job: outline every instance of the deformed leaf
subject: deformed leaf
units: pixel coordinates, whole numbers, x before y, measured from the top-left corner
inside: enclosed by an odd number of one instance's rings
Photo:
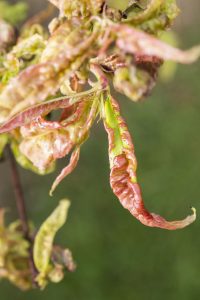
[[[120,114],[119,106],[118,105],[113,98],[108,97],[105,103],[104,114],[105,118],[104,122],[106,130],[108,134],[109,144],[109,155],[111,172],[110,175],[110,182],[114,193],[119,199],[122,206],[130,211],[130,213],[142,223],[147,226],[153,227],[157,227],[170,230],[180,229],[185,227],[195,221],[196,217],[195,209],[193,209],[193,215],[189,216],[183,220],[170,222],[158,215],[148,212],[144,205],[139,184],[137,182],[136,170],[137,168],[137,163],[131,138],[124,120],[123,119]]]
[[[134,25],[140,23],[144,22],[145,21],[151,17],[155,12],[155,11],[159,9],[162,4],[163,0],[149,0],[145,7],[141,3],[141,7],[142,9],[138,12],[132,12],[129,8],[130,12],[129,14],[128,12],[128,18],[123,22],[130,22],[134,24]],[[137,2],[138,2],[138,6],[140,6],[140,2],[143,2],[141,1],[140,0],[136,2],[137,5]],[[164,0],[166,1],[168,0]]]
[[[117,35],[117,39],[116,43],[119,49],[127,53],[138,55],[142,55],[155,56],[161,59],[166,60],[171,60],[180,63],[187,64],[195,62],[199,58],[200,54],[200,46],[193,47],[189,50],[185,51],[180,50],[171,46],[148,34],[142,31],[130,27],[126,25],[115,25],[113,28]]]
[[[44,103],[34,105],[16,114],[0,125],[0,133],[3,133],[8,132],[14,129],[25,125],[30,123],[39,117],[44,116],[45,116],[52,111],[57,109],[61,109],[68,108],[74,104],[82,101],[86,101],[91,100],[91,98],[95,97],[97,90],[93,89],[90,90],[82,93],[77,93],[77,94],[64,97],[56,98],[52,100],[47,101]]]
[[[7,226],[5,224],[4,219],[5,209],[0,209],[0,279],[8,279],[12,283],[22,290],[27,290],[32,288],[32,284],[31,277],[28,260],[29,260],[29,250],[30,244],[24,237],[22,230],[21,222],[19,220],[15,221]]]
[[[12,139],[11,144],[11,148],[15,158],[19,165],[23,166],[22,167],[40,175],[45,175],[50,173],[54,171],[55,167],[55,163],[54,162],[50,163],[49,164],[47,168],[43,169],[37,168],[30,159],[27,158],[20,149],[20,144],[14,139]]]
[[[51,3],[58,7],[59,11],[60,9],[61,16],[65,16],[69,18],[76,17],[89,17],[87,16],[98,14],[96,13],[100,12],[102,6],[105,0],[49,0]]]
[[[65,167],[57,177],[52,186],[50,191],[50,195],[52,196],[54,191],[59,184],[63,179],[64,178],[72,172],[76,167],[79,159],[80,153],[80,148],[78,148],[74,150],[71,156],[69,164]]]
[[[73,145],[73,144],[69,136],[69,132],[58,123],[56,122],[48,122],[42,119],[43,118],[38,118],[37,120],[24,127],[21,127],[22,140],[19,146],[19,148],[22,154],[25,155],[40,172],[45,173],[48,169],[56,160],[65,156],[69,153]]]
[[[144,70],[136,68],[133,66],[129,67],[125,68],[127,67],[117,69],[114,74],[113,83],[115,88],[118,92],[122,93],[132,100],[137,101],[141,99],[148,94],[151,90],[155,83],[155,79],[147,72]]]
[[[50,260],[53,247],[53,243],[55,236],[57,232],[64,224],[66,222],[68,210],[71,203],[67,199],[61,200],[58,206],[52,213],[44,222],[41,226],[35,238],[34,246],[33,251],[34,262],[39,273],[36,279],[41,288],[44,288],[47,282],[48,273],[52,270]]]

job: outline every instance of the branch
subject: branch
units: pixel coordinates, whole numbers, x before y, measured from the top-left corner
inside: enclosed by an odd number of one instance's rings
[[[25,202],[22,185],[21,186],[20,178],[15,159],[11,150],[10,146],[7,146],[6,151],[8,160],[10,164],[11,174],[12,183],[14,190],[17,208],[23,231],[24,237],[30,243],[29,254],[30,255],[29,260],[29,265],[31,273],[33,287],[37,287],[37,285],[35,281],[35,279],[38,273],[34,263],[33,256],[33,239],[30,234],[27,215],[26,207]]]

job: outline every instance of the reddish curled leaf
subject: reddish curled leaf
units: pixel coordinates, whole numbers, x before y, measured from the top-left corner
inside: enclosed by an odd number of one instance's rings
[[[44,103],[35,105],[17,114],[4,123],[0,126],[0,133],[3,133],[8,132],[14,129],[25,125],[36,119],[41,116],[45,116],[52,111],[58,109],[68,108],[70,107],[75,103],[83,101],[88,101],[93,97],[96,95],[97,91],[93,89],[86,92],[80,93],[73,95],[69,98],[65,98],[63,97],[48,101]]]
[[[63,169],[54,182],[52,186],[50,191],[50,195],[52,196],[54,191],[60,182],[68,175],[74,170],[78,162],[80,154],[80,146],[87,138],[89,134],[90,129],[93,124],[98,112],[98,98],[94,99],[92,104],[82,103],[79,104],[77,110],[74,115],[77,117],[75,118],[72,117],[67,123],[65,121],[65,125],[71,135],[70,137],[73,142],[77,147],[73,152],[70,161],[69,165]]]
[[[200,46],[197,46],[189,50],[185,51],[180,50],[171,46],[148,34],[144,32],[128,26],[126,25],[114,25],[113,28],[117,35],[117,39],[116,43],[119,48],[126,53],[130,53],[135,55],[142,55],[155,56],[161,59],[166,60],[170,60],[185,64],[192,63],[198,59],[200,55]]]
[[[79,147],[86,139],[89,133],[89,131],[96,117],[98,110],[98,102],[99,104],[98,94],[94,96],[94,92],[83,92],[82,95],[82,101],[79,100],[79,97],[75,97],[74,102],[72,102],[70,107],[68,99],[62,100],[51,101],[37,106],[26,111],[17,116],[9,123],[3,127],[4,131],[13,129],[20,126],[20,136],[18,141],[20,153],[37,168],[40,173],[46,173],[51,165],[58,159],[68,155],[73,148],[77,146]],[[44,115],[52,109],[60,107],[68,107],[71,112],[71,115],[62,115],[62,119],[58,122],[54,121],[47,121],[40,116],[35,116],[39,114]],[[53,191],[60,181],[74,169],[69,167],[64,169],[55,181]],[[75,162],[71,164],[75,167]],[[83,95],[89,94],[84,97],[83,96]],[[78,161],[77,152],[76,157]],[[60,105],[57,104],[60,101]],[[71,110],[72,106],[74,110]]]
[[[123,207],[129,210],[131,214],[135,217],[142,223],[147,226],[153,227],[157,227],[170,230],[180,229],[185,227],[194,222],[196,216],[195,209],[193,209],[193,214],[184,219],[185,220],[171,222],[167,221],[162,217],[153,213],[148,212],[144,205],[139,184],[138,185],[136,175],[137,163],[131,138],[126,125],[123,119],[120,115],[119,107],[115,100],[108,98],[105,103],[105,108],[104,112],[105,118],[104,125],[105,123],[105,128],[108,134],[109,144],[109,155],[111,171],[110,176],[110,181],[113,191],[120,201]]]
[[[54,96],[71,72],[72,67],[74,72],[80,68],[83,63],[81,56],[85,59],[90,55],[90,51],[87,50],[91,48],[93,43],[94,44],[99,33],[99,28],[98,24],[93,26],[93,31],[89,36],[87,30],[84,26],[66,22],[60,25],[60,26],[50,38],[38,64],[31,66],[24,70],[16,77],[12,78],[2,91],[0,94],[0,106],[1,110],[5,110],[5,113],[1,116],[1,120],[3,121],[28,107],[44,101],[50,96]]]
[[[50,192],[50,196],[52,196],[54,191],[61,181],[75,169],[77,165],[79,159],[80,153],[80,148],[78,148],[74,150],[71,156],[69,164],[63,169],[54,182],[51,188]]]

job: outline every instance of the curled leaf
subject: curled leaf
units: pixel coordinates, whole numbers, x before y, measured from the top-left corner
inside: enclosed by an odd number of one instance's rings
[[[141,8],[140,10],[135,12],[130,9],[132,8],[128,8],[127,11],[128,13],[130,10],[130,14],[129,12],[128,15],[127,19],[124,20],[124,22],[130,22],[134,24],[137,24],[143,22],[149,18],[154,14],[156,10],[158,10],[163,2],[163,0],[149,0],[145,8],[141,3]],[[136,2],[134,0],[134,3],[140,7],[140,2],[142,2],[143,1],[138,1]],[[169,0],[164,0],[167,1]],[[137,3],[138,2],[138,5]],[[126,14],[126,11],[125,12]]]
[[[135,8],[133,4],[133,9],[128,9],[128,15],[125,10],[125,14],[126,18],[123,22],[138,28],[152,34],[157,35],[164,30],[170,27],[172,23],[177,16],[179,12],[177,5],[176,0],[146,0],[146,6],[143,0],[137,0]]]
[[[115,88],[118,92],[122,93],[134,101],[137,101],[149,94],[149,93],[155,84],[155,78],[152,77],[149,73],[144,70],[136,68],[132,66],[128,68],[120,68],[116,70],[114,75],[113,82]]]
[[[146,33],[142,31],[130,27],[126,25],[117,25],[113,27],[116,32],[117,36],[117,44],[118,48],[126,53],[137,55],[141,55],[154,56],[164,60],[170,60],[185,64],[193,63],[199,58],[200,54],[200,46],[197,46],[186,51],[183,51],[173,47]]]
[[[105,103],[105,107],[104,111],[105,119],[104,124],[108,134],[109,144],[109,155],[111,172],[110,175],[110,183],[114,193],[119,198],[120,202],[124,208],[128,209],[130,213],[142,223],[147,226],[153,227],[157,227],[170,230],[174,230],[183,228],[195,221],[196,217],[195,209],[193,209],[193,215],[189,216],[183,220],[170,222],[166,220],[162,217],[153,213],[148,212],[144,205],[141,192],[140,187],[137,181],[136,171],[137,167],[137,163],[131,138],[126,125],[120,114],[119,106],[118,105],[113,98],[108,98]]]
[[[19,220],[16,221],[6,226],[4,221],[5,213],[5,209],[0,209],[0,279],[6,279],[22,290],[28,290],[32,288],[32,283],[31,274],[29,266],[29,249],[30,245],[28,241],[24,237],[21,224]]]
[[[102,6],[104,2],[104,0],[48,0],[57,7],[60,11],[61,16],[65,16],[69,18],[76,17],[89,17],[87,16],[98,14],[96,13],[100,12]]]
[[[41,55],[39,63],[29,66],[23,70],[16,76],[12,78],[4,88],[0,92],[0,110],[3,110],[3,114],[0,115],[0,121],[3,122],[12,116],[22,111],[28,107],[44,101],[50,96],[55,96],[66,79],[71,73],[71,68],[73,68],[74,72],[81,67],[86,59],[90,54],[89,50],[95,42],[99,32],[99,28],[98,24],[93,27],[93,31],[89,36],[87,33],[87,27],[79,26],[76,24],[65,22],[59,26],[55,34],[52,35],[49,40],[46,47]],[[86,38],[82,39],[85,34]]]
[[[50,173],[54,171],[55,167],[55,165],[54,163],[50,163],[46,169],[40,169],[35,166],[31,161],[31,160],[26,157],[20,150],[20,142],[15,139],[12,139],[11,144],[11,146],[10,144],[14,156],[19,165],[24,168],[30,170],[35,173],[41,175],[45,175]]]
[[[56,234],[59,229],[63,226],[66,221],[69,207],[71,202],[65,199],[60,201],[59,205],[57,207],[52,213],[44,222],[41,226],[35,238],[33,253],[34,262],[39,273],[36,279],[41,288],[44,288],[47,282],[48,273],[52,270],[51,265],[51,255],[53,248],[53,242]]]
[[[50,195],[52,196],[54,191],[61,181],[75,169],[77,165],[79,159],[80,153],[80,148],[78,148],[74,150],[71,156],[69,164],[63,169],[62,169],[61,173],[57,177],[52,186],[50,191]]]
[[[26,126],[21,127],[22,140],[19,147],[21,153],[25,155],[34,165],[36,167],[42,172],[49,168],[52,163],[58,159],[63,157],[69,153],[73,145],[71,140],[70,140],[68,132],[60,125],[56,122],[47,122],[40,118]]]
[[[71,106],[77,102],[90,100],[90,99],[96,95],[97,91],[96,89],[93,90],[93,89],[86,92],[80,93],[78,93],[74,95],[70,95],[70,97],[62,97],[47,101],[45,103],[34,105],[26,109],[5,121],[0,127],[0,133],[8,132],[14,129],[25,125],[31,123],[33,120],[39,118],[37,117],[45,116],[54,110],[59,109],[67,108]]]
[[[81,144],[85,142],[89,135],[90,130],[97,116],[98,112],[99,99],[97,97],[93,99],[93,103],[80,103],[77,110],[79,114],[74,113],[77,118],[69,120],[69,123],[66,123],[66,128],[67,128],[69,132],[70,138],[73,142],[73,144],[77,147],[72,153],[69,165],[63,169],[54,182],[52,186],[50,192],[51,197],[55,189],[62,180],[73,171],[77,164],[79,159],[80,153],[80,148]]]

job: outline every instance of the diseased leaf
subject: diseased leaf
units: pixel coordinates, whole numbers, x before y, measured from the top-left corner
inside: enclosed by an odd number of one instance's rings
[[[86,26],[81,26],[77,27],[76,24],[65,22],[56,30],[56,34],[53,34],[50,38],[38,64],[29,66],[18,74],[18,75],[10,80],[0,93],[0,113],[2,109],[4,114],[0,115],[0,122],[4,122],[9,118],[30,106],[40,103],[46,100],[49,96],[53,97],[59,91],[60,87],[71,73],[71,67],[75,73],[83,64],[83,60],[79,57],[83,56],[84,60],[90,55],[90,51],[88,51],[96,41],[96,39],[99,33],[99,25],[94,26],[93,31],[90,35],[88,35]],[[85,34],[86,38],[82,39]]]
[[[76,103],[83,101],[88,101],[92,99],[92,98],[96,96],[98,90],[94,89],[93,91],[93,89],[86,92],[80,93],[78,93],[74,95],[70,95],[70,97],[62,97],[47,101],[44,103],[35,105],[30,107],[15,115],[0,125],[0,133],[3,133],[8,132],[14,129],[25,125],[30,123],[39,117],[44,116],[45,116],[54,110],[59,109],[68,108]]]
[[[7,279],[16,286],[22,290],[28,290],[32,288],[32,284],[30,271],[28,262],[29,256],[29,249],[30,245],[28,241],[24,238],[20,221],[18,220],[6,226],[4,221],[5,213],[5,209],[0,209],[0,279]]]
[[[63,157],[69,153],[73,145],[72,141],[70,139],[69,134],[59,123],[55,122],[46,122],[40,118],[28,125],[21,128],[22,140],[19,146],[21,153],[25,155],[33,164],[37,168],[42,172],[45,172],[49,167],[53,163],[58,159]]]
[[[134,24],[135,25],[139,23],[139,24],[149,19],[161,6],[164,1],[162,0],[151,0],[147,1],[146,7],[141,3],[139,3],[143,1],[137,1],[133,2],[140,7],[142,8],[138,11],[137,9],[136,11],[129,9],[128,12],[128,16],[126,20],[123,21],[125,22],[130,22]],[[164,0],[167,1],[169,0]],[[126,13],[127,9],[125,12]],[[130,14],[129,12],[130,10]]]
[[[50,192],[50,196],[52,196],[54,191],[61,181],[75,169],[77,165],[79,159],[80,153],[80,148],[78,148],[74,150],[71,156],[69,164],[65,167],[57,177],[52,186]]]
[[[67,120],[64,121],[66,127],[64,127],[68,130],[70,137],[70,138],[76,148],[72,153],[69,165],[63,169],[54,182],[52,186],[50,192],[51,197],[55,189],[62,180],[73,171],[77,164],[79,159],[80,153],[80,145],[86,141],[89,135],[90,130],[96,118],[98,113],[99,101],[98,97],[97,97],[93,99],[93,103],[81,103],[79,104],[77,109],[78,113],[74,115],[78,118],[72,119],[67,122]]]
[[[98,14],[96,13],[100,12],[102,6],[105,0],[49,0],[51,3],[58,7],[59,11],[60,9],[61,16],[65,16],[69,18],[76,17],[89,17],[87,16]]]
[[[54,171],[55,167],[55,163],[54,162],[50,163],[46,169],[41,169],[37,167],[32,163],[30,159],[29,160],[21,150],[20,152],[20,143],[16,141],[18,140],[12,139],[12,141],[10,145],[15,158],[19,165],[24,168],[30,170],[35,173],[41,175],[45,175],[50,173]]]
[[[148,212],[144,205],[141,192],[140,187],[137,181],[136,171],[137,167],[137,163],[131,138],[126,125],[120,114],[119,106],[113,98],[107,98],[104,112],[105,116],[104,125],[105,123],[105,128],[108,134],[109,144],[109,155],[111,172],[110,175],[110,183],[114,193],[119,199],[122,206],[130,211],[130,213],[142,223],[147,226],[153,227],[157,227],[170,230],[180,229],[185,227],[195,221],[196,217],[195,209],[193,209],[193,215],[189,216],[183,220],[170,222],[158,215]]]
[[[53,248],[53,243],[56,234],[59,229],[65,224],[67,218],[68,210],[71,202],[65,199],[60,201],[59,205],[57,207],[52,213],[44,222],[41,226],[35,238],[34,246],[33,251],[34,262],[39,273],[36,279],[40,287],[43,288],[46,286],[48,274],[52,269],[50,261]]]
[[[126,25],[117,25],[112,28],[117,33],[117,39],[116,43],[120,50],[122,50],[124,53],[128,53],[136,55],[140,55],[155,56],[161,59],[166,60],[171,60],[180,63],[187,64],[195,62],[199,58],[200,54],[200,46],[197,46],[189,50],[185,51],[180,50],[171,46],[144,32],[130,27]]]
[[[150,75],[147,71],[132,66],[128,68],[121,68],[117,69],[114,75],[113,82],[115,89],[119,92],[125,95],[132,100],[135,101],[141,100],[144,96],[147,96],[154,86],[155,84],[155,78]]]
[[[127,17],[123,22],[127,23],[133,26],[152,34],[157,35],[164,30],[168,29],[172,24],[174,20],[177,16],[179,12],[176,2],[176,0],[150,0],[144,1],[140,0],[136,2],[135,9],[128,11],[128,14],[124,13]],[[142,8],[137,10],[137,6]],[[142,2],[147,2],[146,5]]]

